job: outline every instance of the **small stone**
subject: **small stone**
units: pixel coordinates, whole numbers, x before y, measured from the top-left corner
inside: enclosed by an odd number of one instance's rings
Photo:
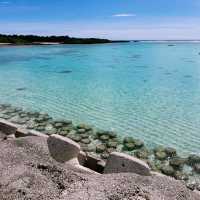
[[[191,167],[192,166],[195,164],[200,163],[200,156],[198,155],[193,154],[189,156],[188,159],[188,163]]]
[[[101,135],[99,139],[104,142],[108,141],[109,140],[109,136],[107,135],[102,135],[102,137]]]
[[[167,154],[163,151],[157,151],[155,154],[156,159],[161,160],[165,160],[167,158]]]
[[[147,163],[152,171],[157,171],[157,168],[154,162],[149,160],[148,159]]]
[[[106,160],[107,158],[108,160],[109,154],[107,153],[103,153],[102,155],[101,153],[101,158]]]
[[[45,130],[49,131],[53,129],[54,129],[54,128],[52,124],[47,124],[45,128]]]
[[[33,124],[29,124],[27,127],[27,129],[34,129],[35,127],[35,125]]]
[[[135,149],[135,144],[133,143],[126,143],[125,142],[124,147],[123,149],[129,151],[131,151]]]
[[[83,134],[87,131],[84,129],[79,129],[76,131],[80,134]]]
[[[46,131],[48,132],[48,136],[49,135],[57,134],[57,130],[54,128],[53,129]]]
[[[178,180],[182,180],[186,181],[190,178],[189,177],[187,174],[180,171],[176,171],[174,175],[174,178]]]
[[[138,158],[143,159],[148,159],[149,153],[149,151],[145,148],[139,150],[135,152],[134,151],[134,155]]]
[[[86,134],[82,134],[80,135],[82,139],[88,139],[89,137],[90,136]]]
[[[106,133],[104,132],[106,131],[100,130],[98,130],[96,133],[97,137],[99,138]]]
[[[173,167],[172,167],[168,165],[164,165],[166,166],[162,166],[161,169],[161,170],[165,175],[172,176],[174,175],[174,171]]]
[[[40,131],[44,131],[45,129],[45,127],[41,126],[39,126],[35,128],[35,130]]]
[[[56,128],[62,128],[63,124],[61,123],[55,123],[54,126]]]
[[[35,122],[40,123],[44,122],[46,120],[43,118],[39,117],[35,119]],[[22,117],[22,116],[21,115],[21,117]]]
[[[95,150],[93,148],[85,144],[83,145],[81,145],[81,149],[85,152],[93,152]]]
[[[186,185],[188,189],[192,190],[193,192],[195,190],[196,184],[197,183],[187,183]]]
[[[112,152],[116,152],[116,149],[114,148],[108,148],[107,151],[110,155]]]
[[[111,139],[116,138],[117,138],[117,134],[114,132],[110,131],[109,133],[108,131],[108,134]]]
[[[84,144],[90,144],[91,142],[91,140],[89,139],[81,139],[81,142]]]
[[[138,148],[136,149],[141,148],[144,146],[144,142],[138,139],[136,139],[134,143],[135,144],[135,148]]]
[[[164,152],[165,150],[166,149],[162,146],[156,146],[158,147],[154,148],[154,153],[159,152]]]
[[[113,141],[109,141],[107,144],[107,147],[110,148],[117,148],[118,143]]]
[[[123,141],[124,144],[129,143],[134,143],[136,141],[131,137],[125,137]]]
[[[81,141],[81,137],[78,135],[71,135],[70,138],[71,139],[76,142],[80,142]]]
[[[79,129],[83,129],[87,131],[92,130],[92,127],[88,125],[84,124],[81,124],[77,125],[78,130]]]
[[[68,132],[64,131],[60,131],[59,135],[63,136],[67,136],[68,134]]]
[[[176,156],[177,154],[177,152],[175,148],[168,147],[164,149],[166,150],[165,151],[167,155],[167,156],[172,157]]]
[[[99,144],[101,145],[97,145],[96,148],[96,152],[98,153],[102,153],[106,150],[106,146],[103,144]]]
[[[72,121],[70,120],[62,120],[62,124],[64,125],[68,125],[68,126],[72,124]]]
[[[194,171],[198,173],[199,175],[200,173],[200,163],[196,163],[198,164],[194,164]]]
[[[170,165],[174,167],[180,169],[178,168],[182,168],[185,163],[185,159],[179,157],[175,157],[171,159],[169,163],[170,163]]]
[[[61,130],[66,132],[70,132],[72,129],[72,127],[68,127],[70,126],[66,127],[62,127]]]

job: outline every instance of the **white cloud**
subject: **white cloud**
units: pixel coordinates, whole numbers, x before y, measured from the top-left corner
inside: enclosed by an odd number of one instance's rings
[[[6,5],[11,3],[8,1],[0,1],[1,6],[2,5]]]
[[[116,14],[112,16],[114,17],[135,17],[136,15],[137,14],[127,13],[119,13],[121,14]]]

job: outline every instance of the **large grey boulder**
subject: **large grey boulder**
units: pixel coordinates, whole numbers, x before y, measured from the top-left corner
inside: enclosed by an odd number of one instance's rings
[[[151,175],[149,166],[144,162],[138,159],[128,155],[122,153],[114,152],[112,153],[111,153],[106,164],[105,168],[104,173],[108,174],[109,173],[133,173],[145,176],[149,176]]]
[[[64,163],[68,161],[73,159],[78,158],[79,152],[80,154],[80,148],[79,144],[76,143],[70,139],[59,135],[51,135],[47,140],[49,151],[51,155],[55,160],[59,162]]]

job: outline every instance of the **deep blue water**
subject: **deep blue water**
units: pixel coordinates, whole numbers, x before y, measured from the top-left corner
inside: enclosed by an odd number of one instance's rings
[[[71,119],[76,123],[83,122],[94,125],[99,128],[117,131],[121,135],[130,135],[143,140],[150,146],[161,144],[178,148],[182,153],[200,153],[200,43],[178,43],[174,46],[170,46],[166,43],[117,43],[116,44],[88,45],[33,46],[5,47],[0,47],[0,103],[9,103],[29,109],[47,112],[55,118],[64,118]]]

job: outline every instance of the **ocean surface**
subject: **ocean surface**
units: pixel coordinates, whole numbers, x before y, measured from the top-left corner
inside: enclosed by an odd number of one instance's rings
[[[70,119],[77,123],[83,122],[93,125],[98,128],[108,130],[115,130],[120,136],[130,135],[143,140],[149,146],[162,145],[176,147],[182,154],[195,153],[200,153],[200,43],[187,43],[173,42],[174,46],[167,43],[143,42],[139,43],[125,43],[90,45],[68,45],[0,47],[0,103],[7,103],[30,110],[36,110],[49,113],[52,117]]]

